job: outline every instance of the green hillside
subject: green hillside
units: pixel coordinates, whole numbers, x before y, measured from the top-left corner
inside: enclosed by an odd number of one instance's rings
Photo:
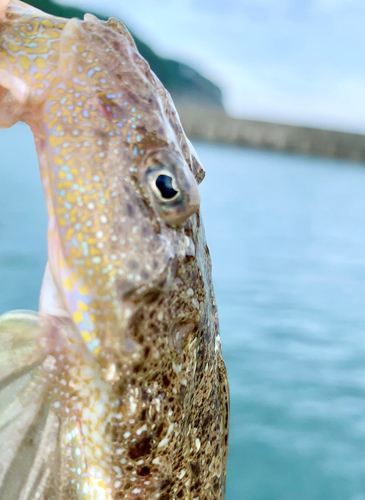
[[[163,58],[159,56],[144,42],[137,37],[132,33],[135,41],[140,52],[150,64],[152,70],[154,71],[171,94],[176,102],[182,104],[197,105],[206,107],[223,108],[222,99],[222,93],[219,87],[206,78],[189,66],[174,60]],[[71,18],[76,17],[82,19],[84,15],[87,11],[74,7],[66,6],[56,3],[51,0],[28,0],[28,3],[37,8],[56,16]],[[98,18],[106,20],[108,17],[92,11]]]

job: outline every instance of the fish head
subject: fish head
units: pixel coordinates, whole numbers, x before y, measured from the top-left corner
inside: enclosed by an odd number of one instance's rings
[[[197,214],[200,202],[198,185],[204,174],[193,148],[183,133],[176,111],[169,95],[138,51],[128,29],[114,18],[105,23],[88,14],[84,20],[39,19],[34,11],[17,18],[17,33],[25,28],[31,46],[21,62],[27,70],[19,75],[28,88],[22,118],[29,123],[34,133],[50,220],[48,234],[50,275],[59,301],[91,352],[107,367],[122,356],[128,356],[135,347],[126,334],[130,320],[137,309],[168,292],[174,281],[178,262],[195,252],[194,239],[188,230],[189,220]],[[4,50],[14,49],[16,33],[2,42]],[[42,295],[51,293],[47,288]]]

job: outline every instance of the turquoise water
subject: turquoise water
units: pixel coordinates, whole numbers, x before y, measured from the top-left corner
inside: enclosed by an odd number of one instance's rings
[[[196,144],[208,175],[201,187],[205,225],[212,256],[216,291],[220,314],[223,347],[231,385],[231,432],[227,500],[365,500],[365,169],[357,164],[228,147]],[[0,312],[17,308],[37,308],[39,290],[46,257],[46,218],[32,138],[24,125],[0,133]]]

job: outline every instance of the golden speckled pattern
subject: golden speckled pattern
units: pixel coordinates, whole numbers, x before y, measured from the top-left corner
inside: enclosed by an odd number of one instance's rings
[[[5,402],[0,408],[0,497],[9,500],[153,500],[219,500],[224,498],[228,437],[228,383],[221,351],[209,253],[200,216],[198,184],[205,175],[194,150],[184,134],[171,98],[139,53],[126,27],[114,18],[105,23],[88,14],[84,20],[53,18],[19,1],[12,0],[0,22],[0,127],[8,127],[21,120],[29,124],[34,134],[49,217],[47,265],[40,300],[40,313],[14,312],[0,317],[0,400]],[[6,2],[0,0],[0,15]]]

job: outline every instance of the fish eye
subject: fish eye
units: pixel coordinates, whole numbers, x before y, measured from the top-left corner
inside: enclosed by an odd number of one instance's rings
[[[155,153],[144,160],[144,169],[142,171],[144,175],[140,180],[150,203],[156,214],[169,225],[174,226],[179,225],[186,221],[192,214],[198,210],[200,201],[199,191],[194,177],[187,164],[176,155],[172,153],[162,151],[159,153]]]
[[[175,180],[171,175],[161,174],[157,178],[155,182],[156,186],[159,191],[162,198],[167,200],[171,200],[175,198],[179,193],[178,187],[175,189],[174,185],[176,185]]]
[[[169,203],[178,201],[181,197],[181,192],[177,185],[176,179],[174,175],[171,171],[165,170],[160,169],[152,173],[152,176],[150,177],[150,181],[152,189],[156,197],[160,203],[169,204]]]

